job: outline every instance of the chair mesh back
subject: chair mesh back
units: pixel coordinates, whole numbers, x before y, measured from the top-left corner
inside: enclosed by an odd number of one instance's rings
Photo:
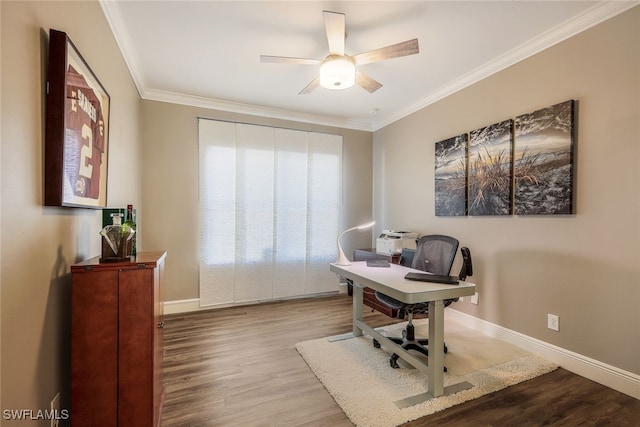
[[[459,244],[458,240],[449,236],[437,235],[428,235],[420,238],[418,242],[416,252],[413,259],[412,268],[429,272],[441,275],[449,275],[452,267]]]

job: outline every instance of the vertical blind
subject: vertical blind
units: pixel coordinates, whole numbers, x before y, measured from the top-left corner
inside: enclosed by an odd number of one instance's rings
[[[267,300],[319,293],[336,290],[336,277],[329,271],[328,264],[336,258],[336,239],[340,223],[342,180],[342,136],[261,126],[199,119],[200,191],[200,305],[207,306]]]

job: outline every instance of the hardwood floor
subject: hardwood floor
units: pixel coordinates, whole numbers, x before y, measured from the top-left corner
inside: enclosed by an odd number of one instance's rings
[[[164,374],[165,398],[162,422],[163,427],[184,426],[353,426],[294,349],[296,342],[349,332],[351,328],[351,298],[345,295],[295,300],[166,316],[164,334]],[[498,426],[583,425],[640,426],[640,401],[559,368],[554,372],[409,423],[405,426]],[[374,326],[390,325],[395,319],[365,310],[366,321]]]

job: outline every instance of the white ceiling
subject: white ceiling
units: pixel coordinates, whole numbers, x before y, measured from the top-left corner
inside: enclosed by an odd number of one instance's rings
[[[376,130],[546,48],[626,10],[639,3],[618,1],[347,1],[167,1],[101,0],[102,7],[142,98],[250,114],[370,131]],[[357,86],[341,91],[331,91],[320,87],[310,94],[297,95],[318,74],[318,66],[259,62],[260,54],[324,59],[328,53],[322,10],[346,13],[346,53],[352,55],[415,38],[419,40],[419,54],[361,66],[361,70],[385,86],[372,94]]]

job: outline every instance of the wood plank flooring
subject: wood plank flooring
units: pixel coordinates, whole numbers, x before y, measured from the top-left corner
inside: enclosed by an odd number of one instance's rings
[[[309,369],[293,346],[300,341],[349,332],[351,328],[351,298],[345,295],[295,300],[166,316],[164,334],[164,376],[165,396],[162,427],[185,426],[353,426]],[[640,426],[640,401],[561,369],[552,373],[406,424],[406,426],[537,426],[541,425]],[[365,320],[375,327],[392,323],[394,319],[365,309]]]

